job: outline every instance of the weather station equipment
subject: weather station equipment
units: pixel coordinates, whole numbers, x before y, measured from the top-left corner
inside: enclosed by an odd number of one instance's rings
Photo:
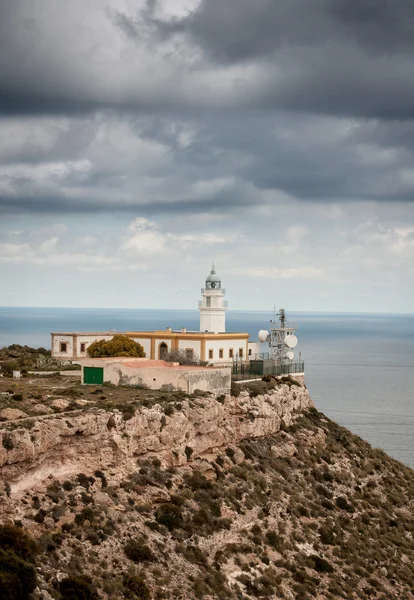
[[[292,374],[304,374],[304,364],[301,351],[297,360],[296,360],[294,350],[298,344],[298,339],[296,335],[298,327],[296,324],[290,324],[286,322],[286,315],[284,309],[279,309],[278,314],[274,308],[274,314],[269,331],[263,329],[258,332],[258,339],[262,344],[267,342],[269,347],[269,352],[261,352],[250,359],[248,367],[238,366],[237,363],[233,369],[233,377],[237,379],[248,378],[252,379],[267,376],[282,376]]]
[[[293,349],[298,345],[298,339],[295,334],[297,330],[297,325],[287,324],[284,309],[280,309],[278,313],[274,312],[274,318],[270,321],[271,325],[270,331],[264,330],[259,331],[258,335],[260,342],[268,342],[270,350],[269,354],[269,358],[273,360],[278,365],[288,364],[293,361],[294,357]],[[278,315],[279,319],[275,319]]]

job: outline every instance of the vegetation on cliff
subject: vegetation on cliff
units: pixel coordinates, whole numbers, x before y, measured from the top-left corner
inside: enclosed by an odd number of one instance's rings
[[[11,377],[13,370],[19,370],[24,373],[30,370],[53,370],[63,367],[59,363],[52,358],[50,351],[42,347],[37,348],[33,348],[26,345],[13,344],[6,347],[0,348],[0,374]]]
[[[41,494],[29,491],[15,500],[15,519],[38,539],[38,586],[54,599],[77,598],[178,600],[209,599],[249,600],[255,598],[310,600],[360,599],[365,600],[414,599],[414,472],[336,424],[313,408],[298,417],[293,425],[265,438],[243,440],[238,446],[231,445],[205,457],[186,451],[187,463],[181,467],[168,467],[155,456],[137,461],[134,471],[111,467],[62,479],[50,478]],[[275,384],[264,382],[250,388],[252,400]]]

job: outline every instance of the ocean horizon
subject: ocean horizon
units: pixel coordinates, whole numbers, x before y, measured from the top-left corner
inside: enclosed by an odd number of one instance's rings
[[[414,313],[379,313],[309,312],[287,311],[287,321],[298,325],[299,344],[294,352],[301,352],[305,363],[305,379],[316,407],[329,417],[409,466],[414,467]],[[97,308],[21,307],[0,307],[0,348],[14,343],[50,348],[50,332],[55,331],[134,331],[184,327],[189,330],[199,330],[199,312],[194,309],[127,309]],[[274,311],[250,310],[229,310],[226,319],[226,331],[243,331],[249,333],[252,341],[256,341],[259,329],[268,329]]]

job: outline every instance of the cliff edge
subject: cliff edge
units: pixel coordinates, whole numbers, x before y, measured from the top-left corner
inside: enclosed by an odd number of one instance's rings
[[[317,412],[304,385],[291,380],[254,383],[227,396],[150,393],[136,390],[85,388],[58,379],[50,382],[24,382],[2,413],[8,420],[1,425],[0,542],[0,593],[6,598],[45,600],[85,599],[96,600],[252,600],[256,598],[274,600],[414,600],[414,472]]]

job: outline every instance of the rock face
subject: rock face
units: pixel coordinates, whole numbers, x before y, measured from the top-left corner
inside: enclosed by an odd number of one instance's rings
[[[0,411],[0,419],[5,420],[15,420],[23,418],[26,418],[28,415],[24,412],[19,409],[10,408],[6,408]]]
[[[298,413],[313,406],[307,388],[283,384],[263,395],[251,398],[246,390],[236,398],[229,395],[219,401],[213,396],[185,400],[171,405],[175,409],[164,412],[159,403],[150,408],[139,406],[131,418],[117,410],[87,409],[74,415],[62,414],[38,417],[30,428],[20,427],[8,430],[6,423],[0,431],[0,478],[9,483],[13,491],[23,490],[46,479],[50,475],[57,477],[82,472],[89,473],[96,469],[111,468],[127,471],[136,463],[137,457],[156,456],[166,465],[177,466],[185,464],[189,459],[206,456],[210,452],[230,444],[237,444],[241,439],[268,436],[279,431],[282,423],[289,425]]]

